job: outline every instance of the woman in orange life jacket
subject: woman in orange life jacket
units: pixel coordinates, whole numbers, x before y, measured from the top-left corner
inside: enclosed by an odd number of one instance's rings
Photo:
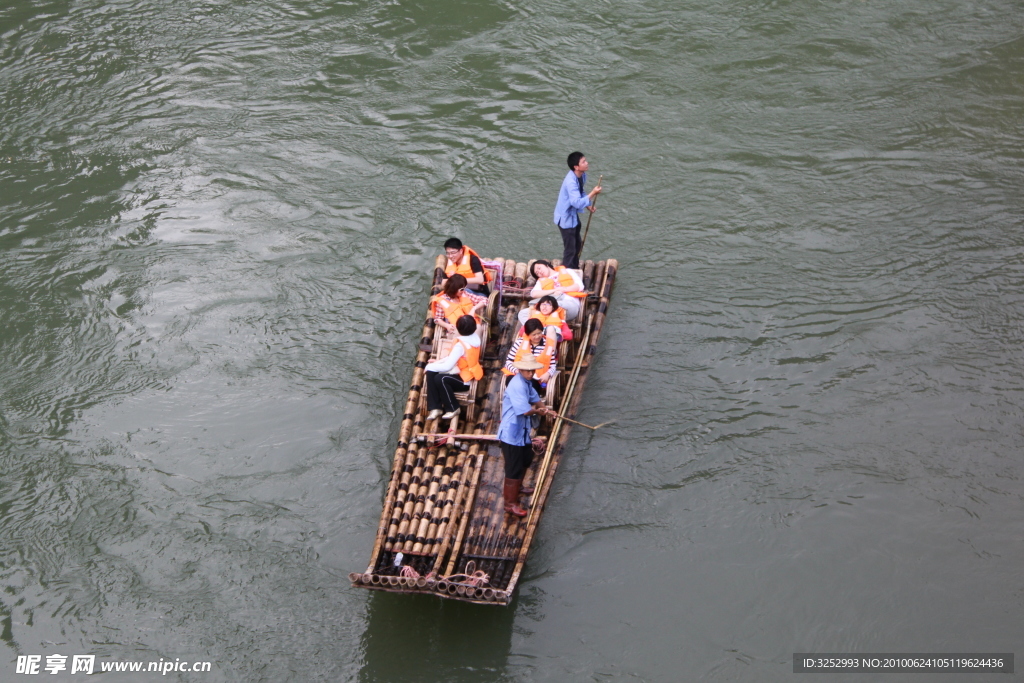
[[[443,244],[447,261],[445,267],[445,273],[448,278],[457,273],[466,278],[468,293],[474,297],[487,297],[491,293],[487,284],[490,278],[485,270],[477,253],[462,243],[458,238],[452,237]]]
[[[435,323],[452,333],[456,332],[455,324],[462,315],[470,315],[474,317],[479,325],[478,310],[486,305],[488,299],[475,300],[465,294],[466,279],[461,275],[455,274],[446,280],[442,291],[432,299],[434,307],[434,315]]]
[[[568,269],[563,266],[554,267],[550,262],[543,260],[536,260],[530,267],[531,274],[536,278],[536,283],[530,295],[538,299],[545,295],[553,296],[561,308],[565,310],[566,321],[572,321],[578,316],[581,305],[581,300],[587,297],[583,283],[578,271]],[[535,305],[537,301],[531,301],[531,305]]]
[[[524,333],[515,340],[507,356],[505,365],[502,371],[506,376],[506,385],[519,370],[514,364],[520,361],[528,355],[532,355],[543,367],[537,370],[531,382],[538,393],[543,394],[547,383],[557,371],[556,347],[550,344],[544,335],[544,327],[542,322],[535,318],[529,318],[524,325]]]
[[[429,411],[426,421],[435,420],[439,415],[444,419],[451,419],[459,413],[459,405],[453,394],[467,390],[469,381],[483,378],[483,369],[479,362],[481,341],[476,332],[477,324],[472,315],[464,315],[456,321],[457,337],[449,353],[445,358],[426,365],[427,406]],[[447,412],[441,416],[442,408]]]
[[[555,345],[562,340],[562,326],[565,322],[565,312],[559,306],[555,298],[551,296],[543,296],[538,300],[536,305],[521,311],[518,315],[520,322],[524,324],[529,319],[539,319],[544,327],[544,333],[551,344]]]

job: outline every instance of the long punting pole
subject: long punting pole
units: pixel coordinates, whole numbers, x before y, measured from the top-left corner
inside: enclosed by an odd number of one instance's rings
[[[593,216],[593,212],[590,212],[588,216],[588,220],[577,255],[577,260],[582,253],[582,252],[590,226],[591,220]],[[596,208],[596,204],[597,196],[595,196],[591,206],[592,208]],[[603,175],[601,175],[597,184],[597,187],[601,187],[601,183],[603,179]]]
[[[592,326],[594,333],[593,338],[588,340],[585,349],[581,343],[578,361],[588,369],[603,327],[611,292],[618,266],[617,260],[609,259],[606,264],[599,302]],[[533,520],[533,510],[543,507],[553,481],[554,469],[549,476],[545,475],[545,479],[538,478],[538,498],[531,507],[531,517],[515,568],[506,588],[510,595],[516,585],[527,557],[532,540],[536,532],[539,520]],[[567,410],[564,406],[561,412],[573,414],[582,395],[582,389],[585,384],[587,373],[573,385],[573,389],[579,389],[580,393],[574,395]],[[568,434],[561,434],[558,446],[559,451],[564,447]],[[553,467],[557,470],[557,462]],[[550,443],[553,439],[549,439],[549,449]]]

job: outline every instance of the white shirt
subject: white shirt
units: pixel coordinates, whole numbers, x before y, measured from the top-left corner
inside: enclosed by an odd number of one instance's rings
[[[457,364],[458,360],[463,356],[465,347],[480,347],[481,341],[477,333],[474,332],[471,336],[458,336],[457,340],[463,343],[453,345],[449,355],[444,358],[429,364],[425,365],[425,371],[454,374],[458,373]]]
[[[574,291],[584,291],[583,282],[578,270],[566,268],[563,272],[567,272],[571,277],[574,284],[579,288]],[[554,290],[546,290],[541,288],[540,280],[545,278],[539,278],[530,295],[532,297],[539,297],[544,296],[546,292],[551,292]],[[555,288],[561,286],[558,281],[559,271],[553,269],[549,278],[553,280]]]

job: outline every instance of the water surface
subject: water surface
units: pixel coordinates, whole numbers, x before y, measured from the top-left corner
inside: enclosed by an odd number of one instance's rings
[[[1013,652],[1023,636],[1021,455],[1024,402],[1024,193],[1024,17],[1017,2],[569,2],[119,2],[39,0],[0,7],[0,624],[10,678],[19,654],[95,654],[98,661],[211,660],[213,672],[176,676],[202,681],[791,681],[793,652]],[[619,260],[621,273],[580,419],[617,425],[574,435],[515,602],[506,610],[352,590],[346,577],[369,560],[433,260],[446,236],[457,235],[485,255],[524,259],[561,253],[550,215],[567,153],[580,148],[605,182],[584,255]]]

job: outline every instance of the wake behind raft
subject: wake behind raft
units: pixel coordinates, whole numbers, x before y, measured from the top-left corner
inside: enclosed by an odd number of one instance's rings
[[[618,267],[617,260],[584,262],[581,275],[587,296],[581,299],[580,314],[570,324],[573,339],[558,343],[557,373],[547,384],[545,402],[561,416],[543,418],[536,430],[536,455],[524,479],[524,488],[532,486],[535,492],[526,498],[527,517],[505,514],[502,493],[504,470],[501,451],[494,437],[500,420],[505,377],[501,370],[521,327],[516,315],[529,304],[529,293],[535,282],[528,269],[532,262],[481,259],[494,284],[480,328],[483,378],[469,382],[469,390],[459,395],[460,413],[449,421],[446,433],[459,436],[437,438],[440,419],[427,420],[424,366],[448,353],[444,331],[434,323],[433,306],[428,306],[376,539],[366,570],[348,574],[353,586],[400,593],[418,593],[480,604],[508,605],[521,575],[572,426],[565,418],[575,418],[602,330]],[[444,277],[445,256],[437,257],[431,295],[439,293]]]

